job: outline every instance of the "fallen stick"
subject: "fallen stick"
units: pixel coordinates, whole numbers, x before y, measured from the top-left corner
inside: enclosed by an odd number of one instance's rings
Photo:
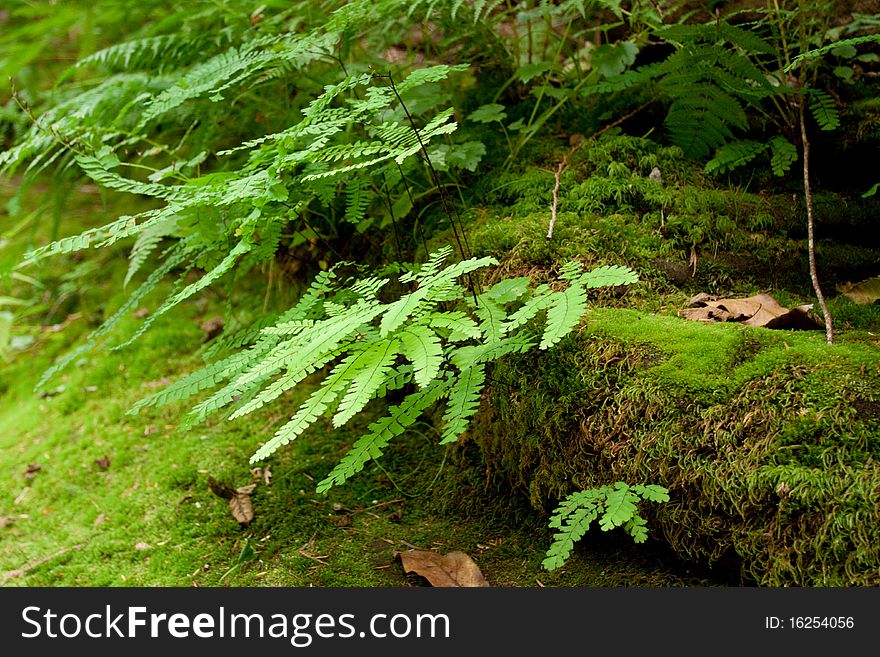
[[[85,544],[78,544],[58,551],[48,556],[39,559],[18,569],[5,572],[0,578],[0,585],[4,584],[11,579],[24,575],[41,565],[50,561],[72,550],[81,549]]]
[[[597,139],[608,131],[620,125],[656,101],[658,97],[654,97],[625,115],[608,124],[587,138],[579,141],[572,147],[559,164],[555,173],[555,182],[552,194],[553,198],[551,206],[551,218],[546,239],[549,243],[552,239],[553,233],[557,217],[558,195],[560,184],[560,177],[568,162],[568,158],[574,154],[582,145],[588,141]]]
[[[546,238],[548,242],[552,240],[553,232],[557,217],[558,195],[560,184],[560,176],[567,163],[567,154],[559,164],[555,173],[555,184],[552,193],[551,216],[548,232]]]

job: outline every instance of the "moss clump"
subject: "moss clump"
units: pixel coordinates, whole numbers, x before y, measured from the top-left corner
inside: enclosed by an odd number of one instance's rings
[[[645,509],[649,525],[681,556],[709,564],[734,559],[744,579],[768,586],[880,585],[880,460],[880,352],[875,344],[824,345],[822,336],[720,325],[709,326],[625,310],[596,310],[585,330],[548,353],[507,360],[495,369],[492,402],[473,434],[488,468],[527,493],[533,506],[546,510],[571,491],[617,481],[657,483],[668,487],[673,501]]]
[[[807,266],[805,211],[798,188],[780,189],[773,193],[754,193],[745,188],[732,188],[702,174],[675,148],[663,147],[649,140],[615,135],[587,143],[575,152],[560,178],[556,223],[552,242],[546,243],[555,171],[565,152],[561,151],[551,161],[514,171],[501,171],[485,176],[476,192],[487,207],[475,215],[467,234],[476,254],[503,255],[508,266],[525,269],[579,256],[597,264],[626,264],[637,269],[660,295],[672,285],[691,292],[725,293],[736,286],[784,288],[809,297],[812,293]],[[818,255],[823,279],[832,284],[874,276],[880,263],[875,243],[866,243],[877,210],[865,200],[823,191],[817,194]],[[660,174],[660,181],[650,178],[655,167]]]

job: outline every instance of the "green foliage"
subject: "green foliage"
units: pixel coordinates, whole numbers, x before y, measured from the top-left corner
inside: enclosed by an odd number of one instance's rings
[[[814,118],[819,125],[821,130],[834,130],[839,127],[840,121],[837,109],[833,100],[829,94],[821,90],[814,89],[809,92],[809,108]]]
[[[448,247],[434,253],[424,265],[401,276],[398,283],[416,285],[413,290],[385,303],[377,295],[391,283],[389,278],[340,279],[334,271],[319,277],[299,302],[273,324],[262,328],[248,349],[214,363],[137,404],[133,411],[150,405],[171,403],[226,380],[230,382],[194,408],[190,418],[197,421],[228,406],[232,408],[230,419],[247,415],[276,399],[313,373],[335,364],[318,387],[284,426],[252,456],[252,462],[264,459],[308,429],[324,415],[331,415],[334,428],[346,424],[373,400],[412,382],[416,386],[402,403],[389,409],[387,416],[369,426],[368,431],[318,487],[321,492],[350,478],[439,400],[446,399],[440,443],[450,443],[464,433],[479,404],[479,397],[486,380],[485,365],[509,353],[526,351],[537,344],[526,323],[544,309],[548,311],[538,347],[546,350],[579,324],[585,310],[585,289],[635,283],[637,277],[624,267],[603,267],[586,273],[577,262],[565,265],[561,278],[569,284],[563,290],[551,290],[546,284],[530,292],[527,278],[504,280],[478,295],[470,313],[466,309],[472,296],[457,280],[497,262],[491,257],[475,258],[443,266],[453,250]],[[520,304],[516,312],[507,307]]]
[[[667,489],[658,485],[631,485],[618,481],[614,486],[604,486],[572,493],[562,501],[551,517],[549,527],[558,531],[543,563],[546,570],[554,570],[562,566],[570,556],[576,542],[584,536],[594,521],[598,518],[600,527],[604,532],[620,526],[638,543],[646,542],[648,533],[645,519],[638,513],[638,505],[641,501],[666,502],[670,500]]]
[[[669,26],[658,31],[658,36],[677,46],[677,50],[664,61],[660,69],[659,88],[671,101],[665,123],[671,140],[691,157],[704,157],[734,138],[733,128],[744,132],[748,125],[746,107],[779,92],[768,83],[766,75],[753,63],[751,56],[773,54],[773,47],[754,34],[724,23],[721,30],[714,24]],[[734,157],[746,163],[741,146]],[[727,154],[724,161],[732,163],[731,154]]]

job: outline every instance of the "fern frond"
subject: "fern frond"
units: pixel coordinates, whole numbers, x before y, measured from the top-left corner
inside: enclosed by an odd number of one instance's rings
[[[746,140],[738,140],[726,144],[717,150],[715,157],[705,165],[704,170],[708,173],[723,173],[732,171],[748,163],[767,149],[767,144]]]
[[[129,255],[129,265],[122,286],[127,286],[146,261],[150,255],[158,246],[165,237],[171,235],[176,229],[175,217],[165,221],[154,223],[140,231]]]
[[[638,282],[638,276],[630,269],[626,267],[613,265],[606,265],[582,274],[578,280],[580,284],[589,289],[601,287],[610,287],[634,284]]]
[[[352,224],[358,224],[364,219],[370,200],[370,195],[367,186],[367,179],[363,176],[355,176],[346,181],[346,202],[345,221]]]
[[[771,166],[775,175],[782,176],[789,170],[791,166],[798,158],[798,153],[796,147],[783,137],[776,136],[770,139],[769,143],[771,151]]]
[[[540,350],[546,349],[556,344],[578,324],[586,310],[586,297],[585,288],[578,282],[572,282],[564,291],[554,293],[551,297],[551,304],[548,309],[546,324],[539,346]]]
[[[330,405],[347,386],[352,371],[361,354],[355,352],[338,364],[318,389],[314,391],[306,401],[300,407],[291,420],[279,429],[273,437],[258,449],[250,459],[251,464],[267,458],[280,447],[287,444],[301,434],[322,415],[326,412]]]
[[[400,343],[397,339],[375,342],[359,353],[359,362],[355,364],[357,373],[353,376],[349,390],[341,401],[336,413],[333,418],[333,427],[341,426],[363,409],[374,396],[377,390],[387,383],[388,376],[399,350]]]
[[[552,302],[552,298],[549,289],[546,285],[537,289],[530,299],[527,300],[524,305],[515,312],[511,314],[508,321],[504,326],[504,332],[509,333],[525,324],[536,316],[543,310],[549,307]]]
[[[481,393],[485,384],[485,366],[481,364],[463,369],[455,379],[450,389],[446,412],[443,419],[444,427],[440,444],[445,444],[456,441],[467,428],[471,418],[478,410]]]
[[[118,325],[121,320],[134,310],[143,298],[156,288],[165,275],[182,262],[184,258],[183,249],[174,246],[168,254],[164,263],[155,269],[149,276],[113,315],[104,321],[100,326],[87,336],[84,343],[61,356],[56,362],[43,373],[35,387],[36,390],[45,385],[52,376],[77,359],[83,354],[97,345],[98,341]]]
[[[821,90],[812,89],[808,92],[809,96],[809,108],[815,120],[823,131],[828,131],[837,129],[840,124],[838,111],[834,101],[828,93]]]
[[[507,314],[503,307],[493,301],[485,294],[482,294],[477,296],[477,302],[474,308],[474,313],[480,320],[479,327],[486,342],[495,342],[502,336],[505,331],[505,325],[504,323],[507,318]]]
[[[169,298],[155,311],[148,316],[137,331],[126,341],[112,348],[121,349],[129,345],[139,337],[151,326],[153,322],[172,308],[211,284],[231,270],[240,256],[251,250],[252,244],[242,240],[224,258],[218,265],[208,272],[197,281],[187,286],[182,290]]]
[[[482,333],[476,322],[464,313],[459,311],[452,311],[444,313],[439,313],[426,315],[422,319],[429,327],[449,330],[448,342],[459,342],[470,339],[477,339],[481,337]]]
[[[439,337],[429,328],[423,325],[413,325],[395,334],[401,341],[403,355],[413,364],[415,381],[421,388],[425,388],[438,376],[442,362],[442,348]]]
[[[388,415],[369,425],[369,432],[355,442],[352,448],[340,462],[317,486],[316,491],[322,494],[335,485],[340,485],[355,474],[361,471],[367,462],[382,455],[382,451],[393,438],[400,435],[420,417],[421,413],[434,404],[446,394],[449,384],[446,379],[435,379],[428,387],[411,394],[399,405],[391,408]],[[252,462],[257,460],[254,456]]]

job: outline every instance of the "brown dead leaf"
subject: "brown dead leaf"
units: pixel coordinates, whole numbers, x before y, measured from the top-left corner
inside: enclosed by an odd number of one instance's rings
[[[405,572],[413,572],[425,578],[433,587],[485,587],[489,586],[475,562],[466,553],[459,551],[453,551],[444,556],[432,551],[420,550],[411,550],[407,552],[398,553]]]
[[[208,480],[208,484],[211,491],[216,495],[222,498],[231,499],[237,494],[237,490],[225,483],[217,482],[215,478],[209,475]]]
[[[104,472],[110,467],[110,462],[109,457],[105,456],[95,460],[95,465]]]
[[[876,302],[880,297],[880,276],[876,276],[862,281],[858,283],[849,283],[839,286],[838,290],[842,294],[858,304],[871,304]]]
[[[237,493],[229,501],[229,506],[232,516],[243,526],[248,526],[254,517],[254,511],[251,497],[247,494]]]
[[[718,298],[700,293],[691,299],[691,307],[681,311],[678,314],[688,320],[722,322],[737,322],[749,326],[773,329],[789,329],[812,330],[822,329],[822,325],[809,314],[813,305],[805,305],[792,309],[784,308],[771,295],[761,294],[745,298]]]
[[[25,470],[22,474],[24,478],[29,479],[33,479],[36,475],[36,473],[40,471],[43,467],[38,463],[28,463]]]
[[[199,328],[204,332],[203,341],[207,342],[219,335],[223,330],[224,326],[224,322],[223,318],[219,316],[215,316],[201,323]]]
[[[15,520],[15,516],[0,516],[0,529],[5,528],[13,524]]]
[[[252,501],[250,496],[256,488],[256,484],[254,483],[238,488],[234,488],[209,476],[208,483],[211,490],[214,494],[222,498],[229,500],[229,507],[231,515],[243,526],[247,526],[254,518],[254,511]]]

